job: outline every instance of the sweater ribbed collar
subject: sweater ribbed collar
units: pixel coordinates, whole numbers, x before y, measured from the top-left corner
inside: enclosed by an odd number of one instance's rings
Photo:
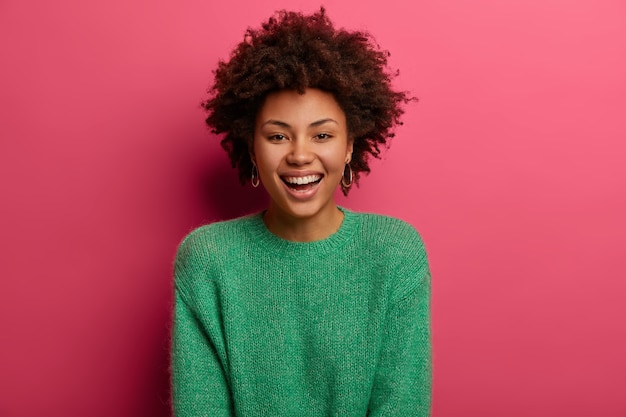
[[[342,207],[338,207],[344,214],[344,218],[338,230],[327,238],[320,240],[308,242],[295,242],[284,239],[274,234],[268,229],[263,220],[263,212],[258,213],[249,217],[249,229],[252,241],[264,251],[275,253],[278,257],[290,256],[314,255],[318,256],[323,255],[332,251],[337,251],[348,242],[350,242],[359,226],[359,217],[353,212]]]

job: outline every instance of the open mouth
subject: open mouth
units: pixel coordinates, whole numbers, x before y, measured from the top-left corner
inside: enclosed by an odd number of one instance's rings
[[[322,180],[323,176],[318,174],[311,175],[296,177],[292,177],[282,176],[281,179],[290,189],[301,192],[309,190],[313,188]]]

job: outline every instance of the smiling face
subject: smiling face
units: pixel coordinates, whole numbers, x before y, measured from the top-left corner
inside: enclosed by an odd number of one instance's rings
[[[314,220],[322,225],[325,220],[336,219],[339,213],[334,200],[334,193],[341,179],[345,165],[350,161],[352,150],[352,142],[348,137],[345,114],[331,94],[317,89],[308,89],[302,95],[292,90],[281,90],[268,95],[256,118],[252,157],[256,163],[261,180],[270,196],[270,204],[266,216],[284,223],[306,220]]]

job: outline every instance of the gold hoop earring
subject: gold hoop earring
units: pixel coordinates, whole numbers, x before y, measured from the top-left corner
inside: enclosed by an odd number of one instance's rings
[[[260,182],[260,180],[257,167],[255,163],[253,161],[252,166],[253,164],[251,175],[251,183],[254,188],[256,188],[259,186]]]
[[[353,182],[353,171],[350,164],[348,162],[345,167],[342,175],[341,182],[342,186],[346,189],[350,188]],[[348,178],[346,181],[346,166],[348,169]]]

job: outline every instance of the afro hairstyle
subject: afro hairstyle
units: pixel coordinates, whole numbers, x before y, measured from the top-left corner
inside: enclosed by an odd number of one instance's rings
[[[253,165],[250,154],[254,133],[256,117],[268,94],[277,90],[291,89],[303,94],[307,88],[315,88],[331,93],[346,115],[348,136],[353,139],[353,152],[350,166],[353,172],[353,182],[357,184],[361,173],[370,173],[369,157],[380,157],[380,145],[388,146],[388,141],[394,136],[393,129],[398,124],[403,113],[402,105],[414,99],[407,92],[395,91],[390,84],[395,74],[387,69],[388,52],[380,49],[369,34],[359,31],[349,31],[334,28],[323,7],[311,15],[282,10],[278,12],[258,29],[248,28],[242,41],[234,49],[228,61],[220,61],[214,73],[214,83],[209,89],[209,98],[201,104],[208,113],[206,123],[214,134],[225,134],[220,143],[228,154],[233,167],[239,169],[239,178],[243,185],[250,179]],[[342,186],[345,195],[350,189]]]

